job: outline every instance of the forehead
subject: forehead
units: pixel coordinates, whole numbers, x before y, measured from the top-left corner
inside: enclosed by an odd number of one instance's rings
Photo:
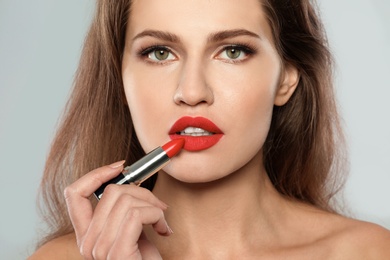
[[[156,29],[190,36],[192,35],[216,31],[234,29],[244,29],[252,31],[266,38],[271,38],[271,30],[267,22],[260,0],[134,0],[132,3],[128,27],[128,33],[132,34],[136,34],[143,30]]]

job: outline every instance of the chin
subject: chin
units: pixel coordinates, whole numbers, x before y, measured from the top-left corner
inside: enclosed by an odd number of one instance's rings
[[[225,172],[218,170],[213,167],[201,167],[197,167],[189,166],[181,167],[172,163],[164,168],[165,175],[166,174],[178,181],[186,183],[206,183],[216,181],[225,177],[230,174]],[[191,171],[187,170],[191,168]]]
[[[218,178],[214,179],[209,178],[209,176],[204,178],[200,177],[188,176],[177,176],[169,175],[173,178],[178,181],[182,183],[191,184],[201,184],[213,182],[218,180]]]

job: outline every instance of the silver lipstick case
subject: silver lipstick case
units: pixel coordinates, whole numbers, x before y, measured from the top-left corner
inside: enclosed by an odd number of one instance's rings
[[[161,169],[167,164],[169,163],[170,159],[164,150],[160,147],[158,147],[131,165],[124,168],[121,174],[109,181],[103,184],[99,189],[94,192],[95,197],[99,200],[103,194],[104,189],[110,184],[120,184],[118,185],[134,183],[137,186]]]

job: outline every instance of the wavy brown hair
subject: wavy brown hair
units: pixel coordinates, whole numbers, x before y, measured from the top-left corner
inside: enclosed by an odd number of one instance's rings
[[[339,172],[343,157],[340,153],[343,142],[333,91],[332,76],[332,62],[323,28],[312,2],[305,0],[280,1],[276,0],[262,0],[261,5],[267,16],[274,35],[275,45],[284,64],[290,64],[298,68],[300,75],[300,82],[294,94],[287,104],[281,107],[275,107],[270,132],[265,144],[264,162],[271,181],[279,192],[292,198],[331,212],[336,212],[330,201],[338,189],[335,174]],[[41,184],[42,213],[50,231],[41,241],[39,245],[60,236],[74,231],[69,219],[63,194],[65,187],[93,169],[125,158],[129,164],[141,157],[144,153],[134,133],[130,113],[125,101],[121,70],[121,62],[125,41],[126,26],[131,12],[130,0],[98,0],[95,16],[86,38],[72,92],[48,156]],[[151,190],[155,181],[155,176],[142,185]]]
[[[326,35],[314,2],[309,0],[293,1],[263,0],[262,4],[272,30],[276,48],[284,64],[290,64],[298,69],[300,76],[300,80],[297,88],[287,104],[281,107],[275,107],[270,130],[264,148],[264,161],[267,172],[275,188],[281,193],[290,197],[313,205],[329,212],[337,212],[338,206],[332,200],[337,192],[342,188],[347,170],[345,143],[337,108],[333,86],[333,59],[328,47]]]

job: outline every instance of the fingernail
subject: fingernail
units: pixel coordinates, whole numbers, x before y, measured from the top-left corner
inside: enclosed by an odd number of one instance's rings
[[[121,160],[123,161],[119,161],[109,165],[109,167],[114,169],[117,168],[121,167],[125,162],[125,160]]]
[[[168,224],[166,224],[168,231],[168,235],[170,235],[174,233],[173,231]]]
[[[164,210],[168,209],[169,207],[167,204],[160,200],[159,201],[162,206],[163,206]]]

